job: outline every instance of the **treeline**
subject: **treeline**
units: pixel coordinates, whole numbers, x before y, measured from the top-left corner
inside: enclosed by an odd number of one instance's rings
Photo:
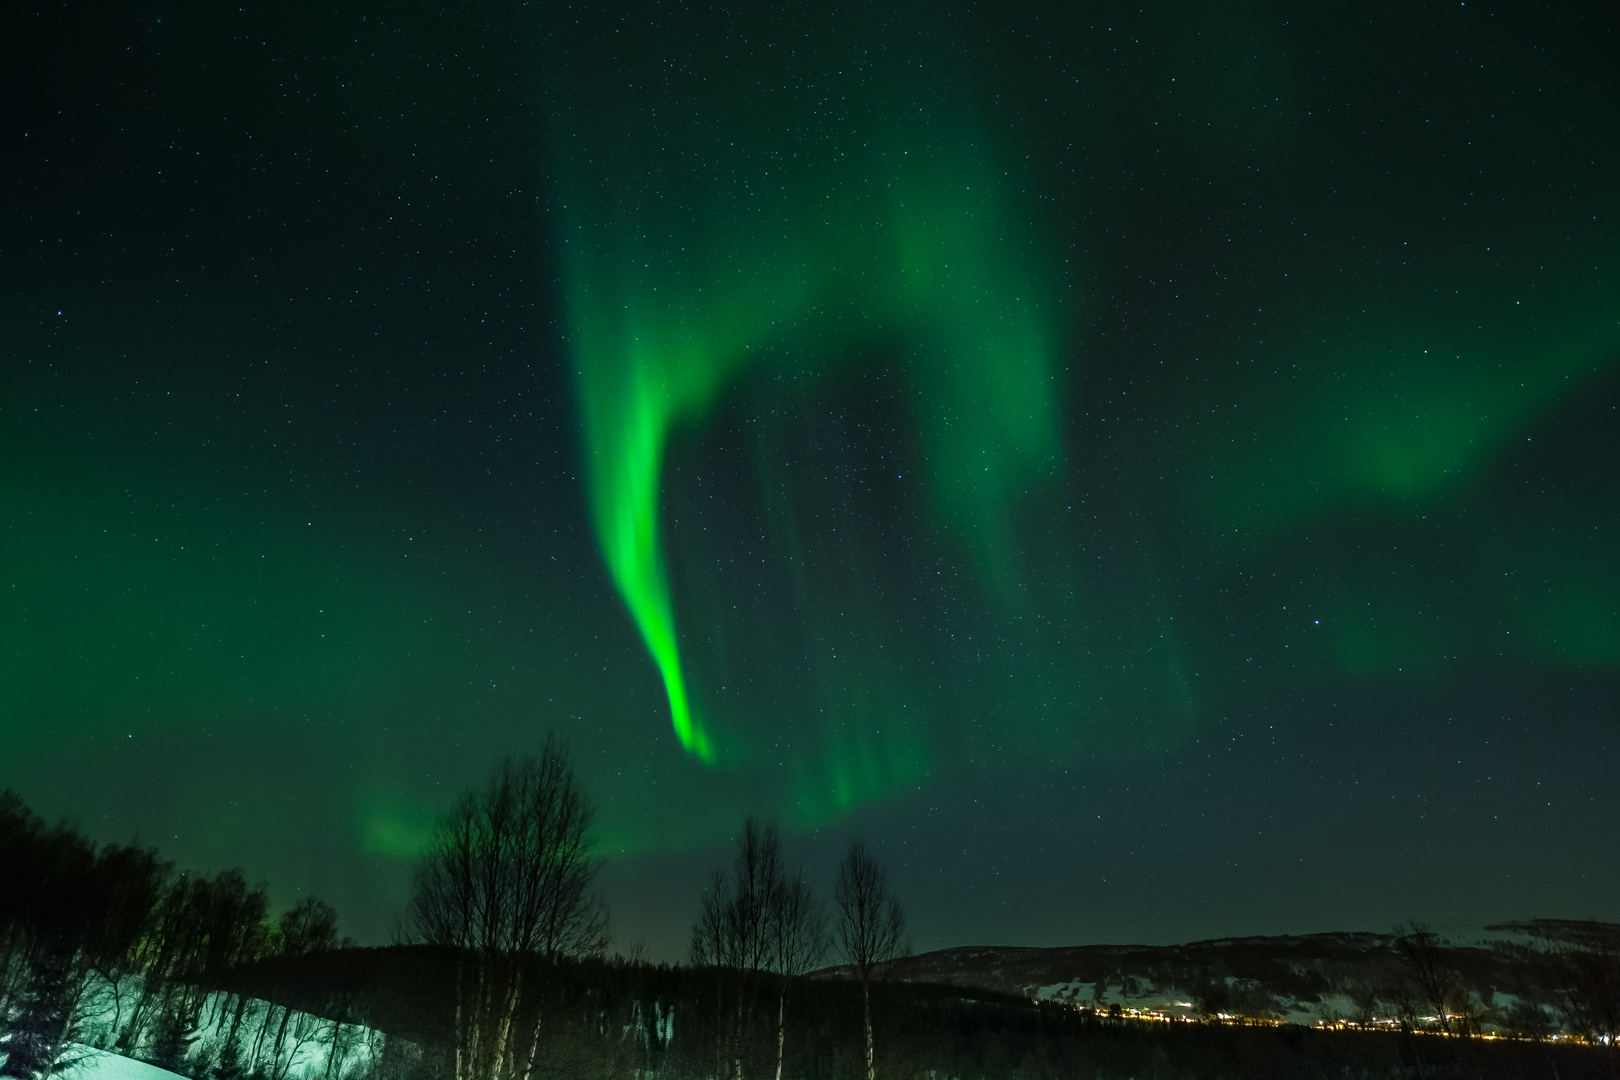
[[[881,1080],[1188,1080],[1411,1077],[1596,1079],[1610,1075],[1601,1048],[1546,1041],[1486,1041],[1404,1034],[1211,1024],[1155,1024],[1113,1019],[1069,1005],[893,978],[873,980],[869,998],[877,1037],[873,1065]],[[529,1039],[519,1066],[549,1080],[765,1080],[779,1075],[777,1009],[784,983],[767,971],[750,982],[742,1008],[755,1019],[737,1034],[738,974],[725,968],[642,963],[622,957],[522,960],[524,992],[517,1020]],[[398,1044],[416,1048],[379,1072],[383,1080],[434,1080],[454,1074],[456,968],[467,961],[451,948],[417,945],[353,950],[263,969],[255,979],[279,979],[289,1002],[320,998],[334,982],[353,987],[371,1019]],[[862,1080],[867,1072],[863,993],[855,980],[823,971],[791,983],[786,1010],[784,1080]]]
[[[217,991],[237,970],[270,957],[299,958],[325,953],[352,944],[337,937],[335,911],[311,896],[272,921],[266,885],[249,885],[239,868],[210,876],[181,871],[149,847],[111,844],[98,848],[76,828],[42,822],[13,791],[0,792],[0,1051],[6,1058],[0,1076],[31,1080],[67,1070],[94,1047],[141,1058],[166,1068],[227,1080],[250,1076],[283,1080],[323,1042],[332,1080],[342,1077],[342,1062],[357,1048],[336,1029],[323,1040],[316,1033],[333,1025],[275,1002]]]
[[[697,898],[688,963],[668,965],[608,954],[608,912],[597,890],[591,807],[561,740],[551,737],[537,756],[502,761],[441,816],[422,856],[394,946],[361,949],[338,937],[335,911],[311,897],[273,919],[266,889],[234,869],[211,877],[183,872],[140,845],[96,846],[74,828],[44,824],[8,791],[0,804],[0,1077],[45,1080],[95,1048],[137,1057],[197,1080],[896,1080],[1225,1077],[1615,1075],[1615,942],[1568,925],[1535,924],[1513,960],[1527,976],[1515,1004],[1528,1017],[1511,1044],[1424,1035],[1474,1036],[1484,1031],[1479,996],[1442,941],[1415,924],[1400,939],[1395,976],[1371,988],[1345,984],[1369,1022],[1393,1001],[1404,1033],[1125,1022],[1093,1008],[912,981],[904,910],[880,862],[860,843],[848,849],[824,895],[788,860],[777,829],[753,818],[742,823],[731,864],[717,868]],[[1191,989],[1211,1021],[1259,1008],[1261,992],[1230,973],[1209,970]],[[1550,1040],[1559,1026],[1595,1046]]]
[[[423,856],[406,922],[405,940],[449,948],[455,959],[452,1046],[444,1064],[454,1080],[532,1080],[549,1038],[545,997],[551,979],[536,973],[561,961],[602,957],[607,945],[607,912],[592,888],[597,869],[589,836],[593,810],[575,777],[565,745],[553,735],[537,758],[501,761],[486,784],[465,794],[438,824]],[[702,1009],[682,1008],[682,1045],[712,1047],[709,1075],[739,1079],[760,1073],[758,1046],[774,1042],[774,1077],[788,1070],[790,991],[831,953],[845,963],[860,991],[863,1074],[873,1080],[877,1072],[872,987],[906,951],[904,911],[889,886],[885,870],[861,843],[853,844],[840,864],[833,884],[830,920],[801,869],[789,872],[777,828],[750,817],[742,825],[733,866],[716,869],[701,900],[691,939],[691,962],[713,992]],[[648,1014],[636,998],[632,1017],[614,1021],[619,1025],[653,1022],[660,1045],[671,1041],[672,1020],[656,1000]]]

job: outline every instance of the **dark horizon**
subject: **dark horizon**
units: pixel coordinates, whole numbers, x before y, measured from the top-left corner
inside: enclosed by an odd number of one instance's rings
[[[683,959],[704,881],[750,812],[774,820],[820,890],[851,839],[864,838],[889,868],[921,951],[953,945],[1169,944],[1252,934],[1387,929],[1414,917],[1451,932],[1537,916],[1620,920],[1620,782],[1614,766],[1620,627],[1620,52],[1610,5],[1377,4],[1330,12],[1244,1],[1225,6],[901,5],[695,11],[644,5],[211,7],[153,2],[25,12],[4,48],[0,228],[0,555],[0,786],[107,843],[139,837],[181,865],[266,878],[279,908],[318,894],[362,944],[386,942],[431,823],[499,760],[563,733],[591,800],[617,948]]]

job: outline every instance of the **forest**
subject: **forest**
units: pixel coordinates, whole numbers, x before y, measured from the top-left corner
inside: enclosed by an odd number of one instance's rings
[[[1134,1077],[1620,1076],[1620,932],[1609,924],[1540,920],[1493,944],[1486,965],[1415,922],[1380,942],[1378,964],[1316,970],[1315,1024],[1284,1023],[1264,986],[1215,960],[1170,977],[1198,1006],[1194,1022],[1157,1021],[1105,1003],[1106,975],[1091,998],[1048,999],[964,981],[941,967],[942,953],[912,958],[904,908],[878,858],[858,842],[843,857],[825,897],[787,858],[778,829],[753,817],[740,824],[732,865],[716,868],[702,896],[670,898],[694,911],[688,959],[674,965],[613,951],[608,910],[597,892],[591,801],[577,780],[565,742],[553,736],[537,756],[504,760],[445,811],[420,859],[395,943],[363,948],[339,935],[337,912],[312,896],[274,915],[267,885],[236,870],[191,874],[137,843],[98,846],[72,824],[47,824],[9,790],[0,806],[0,1076],[31,1080],[92,1069],[114,1053],[200,1080],[536,1080],[557,1077],[687,1080]]]

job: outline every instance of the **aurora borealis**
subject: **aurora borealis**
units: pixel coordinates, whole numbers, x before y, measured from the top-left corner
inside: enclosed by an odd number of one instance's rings
[[[858,832],[892,864],[922,947],[974,941],[1045,944],[1569,915],[1615,917],[1617,793],[1613,755],[1619,637],[1620,92],[1614,17],[1604,6],[1385,5],[1336,11],[1235,1],[1222,5],[400,6],[169,7],[29,17],[6,82],[0,362],[0,784],[110,840],[139,833],[193,866],[233,866],[333,900],[357,938],[383,940],[426,823],[497,754],[569,732],[598,813],[620,934],[677,957],[704,870],[747,811],[774,816],[814,867]]]
[[[1011,494],[1058,464],[1056,322],[1046,295],[1061,286],[1033,243],[1030,214],[960,101],[939,43],[915,30],[928,22],[925,9],[877,15],[854,8],[823,14],[837,27],[822,48],[777,55],[771,46],[792,20],[727,16],[725,29],[697,27],[684,63],[649,40],[627,41],[612,18],[576,54],[614,59],[559,79],[560,227],[568,335],[579,377],[585,460],[596,527],[610,572],[663,676],[676,733],[687,750],[712,763],[722,754],[689,699],[659,526],[664,462],[673,430],[700,424],[752,362],[802,377],[847,362],[907,369],[920,447],[937,510],[982,547],[989,564],[1010,558],[999,524]],[[624,109],[598,107],[621,83],[630,88]],[[665,64],[686,69],[646,91]]]

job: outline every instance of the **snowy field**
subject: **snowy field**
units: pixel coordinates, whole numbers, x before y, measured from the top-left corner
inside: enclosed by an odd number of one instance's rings
[[[176,1080],[177,1074],[150,1064],[95,1048],[76,1046],[69,1052],[78,1059],[60,1074],[73,1080]]]
[[[75,1063],[58,1074],[73,1080],[172,1080],[179,1075],[149,1064],[97,1049],[74,1044],[68,1049],[68,1055]],[[9,1056],[0,1051],[0,1067]]]
[[[257,1071],[280,1080],[351,1080],[369,1074],[386,1038],[381,1032],[356,1024],[345,1024],[278,1006],[260,999],[247,999],[237,1016],[234,996],[218,992],[208,994],[197,1014],[198,1025],[188,1033],[184,1067],[187,1074],[202,1075],[218,1064],[228,1044],[234,1043],[238,1067],[247,1075]],[[84,994],[72,1024],[76,1039],[61,1056],[64,1064],[54,1075],[80,1080],[165,1080],[182,1075],[138,1059],[155,1056],[155,1048],[144,1038],[130,1057],[110,1051],[127,1016],[127,1003],[139,994],[139,978],[122,980],[119,995],[113,995],[109,984],[101,983]],[[0,1049],[0,1068],[9,1056]]]

